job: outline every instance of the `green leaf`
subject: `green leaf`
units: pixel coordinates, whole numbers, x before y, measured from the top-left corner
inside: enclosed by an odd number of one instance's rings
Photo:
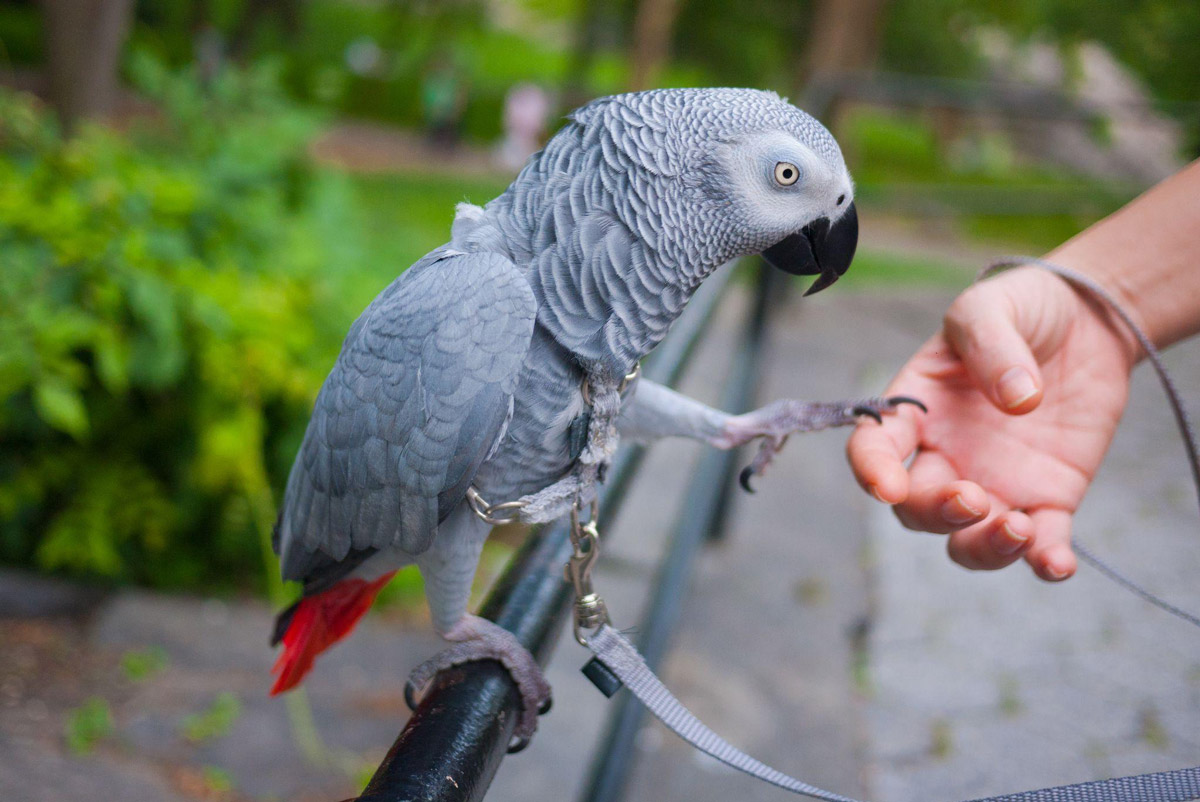
[[[182,734],[192,743],[200,743],[222,737],[228,734],[241,713],[241,705],[238,697],[229,692],[222,692],[216,697],[209,710],[186,716],[181,724]]]
[[[128,389],[129,377],[130,350],[127,343],[114,333],[106,331],[95,341],[96,371],[106,389],[114,393],[123,393]]]
[[[40,417],[49,425],[72,435],[77,439],[83,439],[89,431],[88,415],[82,398],[78,392],[57,377],[50,377],[37,382],[34,391],[34,403]]]
[[[109,736],[114,728],[109,703],[101,697],[91,697],[83,705],[68,712],[64,728],[64,735],[68,748],[76,755],[85,755],[91,752],[97,742]]]
[[[122,655],[121,666],[126,677],[133,682],[140,682],[150,678],[164,670],[169,662],[168,655],[162,647],[155,646],[144,649],[127,651]]]

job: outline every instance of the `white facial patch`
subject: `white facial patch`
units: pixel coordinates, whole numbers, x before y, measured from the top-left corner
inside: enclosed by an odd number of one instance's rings
[[[726,144],[721,150],[733,194],[746,215],[746,223],[762,230],[765,235],[785,235],[799,230],[812,221],[822,217],[837,217],[849,202],[852,188],[844,166],[833,167],[796,139],[784,132],[770,131],[750,135],[736,142]],[[790,185],[781,185],[776,176],[779,163],[794,165],[800,172],[799,179]],[[845,196],[841,205],[836,204],[839,196]]]

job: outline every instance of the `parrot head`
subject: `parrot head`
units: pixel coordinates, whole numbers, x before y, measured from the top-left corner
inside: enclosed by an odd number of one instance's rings
[[[856,249],[858,221],[853,201],[854,187],[835,139],[817,120],[769,91],[710,87],[706,89],[664,89],[603,98],[576,111],[571,118],[587,127],[581,143],[602,152],[605,167],[624,177],[605,180],[640,231],[649,230],[659,252],[679,254],[679,261],[711,269],[735,257],[761,253],[771,265],[791,274],[819,276],[806,295],[830,286],[848,269]]]
[[[753,233],[761,231],[772,244],[759,251],[769,264],[792,275],[818,275],[817,279],[804,294],[809,295],[830,286],[847,271],[855,254],[858,236],[858,222],[851,180],[839,153],[836,158],[824,157],[801,139],[787,133],[770,131],[752,133],[718,149],[721,158],[726,162],[729,177],[737,195],[733,222]]]
[[[858,222],[854,199],[854,187],[840,151],[832,136],[818,121],[770,92],[752,92],[749,99],[760,115],[757,121],[740,112],[732,115],[745,130],[722,124],[720,134],[710,141],[706,156],[706,179],[698,188],[723,205],[727,212],[722,222],[730,241],[740,246],[741,255],[759,253],[773,266],[792,275],[818,275],[806,295],[828,288],[847,271],[855,253],[858,236]]]

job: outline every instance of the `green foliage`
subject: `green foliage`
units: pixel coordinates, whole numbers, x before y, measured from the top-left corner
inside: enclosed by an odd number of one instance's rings
[[[202,712],[185,717],[179,730],[192,743],[202,743],[227,735],[241,714],[241,705],[239,699],[231,692],[222,692],[215,699],[210,708]]]
[[[13,5],[0,3],[0,66],[35,63],[42,57],[42,39],[38,8],[34,3]]]
[[[407,174],[355,177],[351,184],[370,261],[361,272],[340,276],[339,292],[351,307],[361,309],[402,269],[447,240],[457,204],[465,201],[482,205],[504,191],[508,183],[505,179],[483,176],[479,177],[445,174]]]
[[[168,667],[169,659],[167,653],[160,647],[151,647],[144,649],[127,651],[122,655],[121,662],[122,671],[128,679],[134,682],[140,682],[151,678]]]
[[[1136,0],[1102,3],[1086,0],[912,0],[890,4],[883,42],[883,66],[896,71],[959,77],[972,75],[980,65],[969,33],[983,25],[996,28],[1020,40],[1040,39],[1058,44],[1070,72],[1073,48],[1085,41],[1097,41],[1109,49],[1116,58],[1146,82],[1152,94],[1164,103],[1164,110],[1183,122],[1191,139],[1189,145],[1193,153],[1200,153],[1200,49],[1194,46],[1200,34],[1200,3],[1171,0]]]
[[[674,36],[674,51],[678,59],[702,69],[700,84],[770,87],[786,95],[791,93],[799,81],[814,3],[791,0],[744,0],[735,6],[721,0],[693,0],[682,5]],[[736,23],[730,18],[736,14]]]
[[[311,170],[305,150],[317,122],[285,99],[269,66],[245,73],[225,72],[205,86],[187,73],[171,73],[145,57],[130,64],[142,92],[154,99],[162,114],[124,135],[90,127],[64,140],[47,112],[26,96],[0,93],[0,442],[0,559],[66,572],[166,586],[245,583],[261,564],[259,540],[271,523],[271,490],[281,487],[314,397],[353,312],[335,294],[327,275],[359,268],[353,211],[343,182]]]
[[[938,259],[910,256],[898,256],[890,252],[864,248],[856,255],[852,268],[841,281],[839,286],[860,289],[870,287],[930,286],[952,288],[961,287],[971,279],[973,270]],[[812,282],[806,279],[797,283],[805,285]]]
[[[439,68],[450,69],[463,96],[460,131],[470,139],[491,140],[500,134],[504,96],[516,81],[538,81],[549,88],[561,84],[570,56],[568,52],[532,37],[493,27],[485,3],[476,0],[363,3],[340,0],[312,0],[301,4],[298,31],[289,35],[274,17],[266,14],[249,44],[249,56],[254,59],[268,54],[281,60],[283,78],[290,92],[300,101],[316,103],[340,113],[419,128],[427,123],[421,95],[431,74]],[[141,7],[132,40],[168,62],[181,65],[192,61],[192,18],[188,2],[169,0]],[[237,33],[246,4],[228,1],[213,11],[211,21],[228,41]],[[352,47],[368,43],[379,48],[378,66],[359,74],[347,67],[346,54]],[[611,79],[620,55],[602,56],[600,75],[597,94],[619,90],[620,83]]]
[[[83,705],[68,712],[64,728],[64,736],[67,747],[74,754],[78,756],[89,754],[98,742],[110,736],[113,731],[113,721],[110,707],[107,701],[100,697],[91,697]]]
[[[971,44],[971,25],[976,22],[969,0],[922,0],[918,2],[895,2],[887,5],[880,45],[880,65],[888,70],[909,74],[959,78],[976,77],[983,64]]]
[[[231,774],[226,770],[216,766],[207,765],[202,768],[201,773],[206,789],[211,793],[217,795],[227,794],[233,791],[234,785]]]
[[[839,120],[838,135],[857,185],[857,198],[866,206],[907,214],[942,217],[958,222],[964,235],[1034,251],[1052,248],[1132,199],[1143,188],[1125,182],[1102,182],[1050,167],[1018,164],[1003,139],[987,138],[956,142],[952,153],[936,136],[931,122],[918,114],[856,110]]]

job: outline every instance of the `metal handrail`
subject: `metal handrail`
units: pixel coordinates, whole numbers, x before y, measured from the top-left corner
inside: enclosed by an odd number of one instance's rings
[[[505,669],[494,661],[476,661],[439,672],[357,802],[454,802],[482,799],[509,746],[521,702],[516,687]],[[570,586],[562,580],[562,567],[572,553],[565,525],[555,524],[533,532],[511,561],[482,606],[479,614],[508,629],[544,665],[556,636],[564,622],[572,601]],[[647,362],[642,375],[657,382],[673,385],[681,375],[733,274],[728,266],[706,280],[665,340]],[[606,521],[613,518],[641,461],[643,450],[635,447],[619,452],[600,497],[600,514]]]

